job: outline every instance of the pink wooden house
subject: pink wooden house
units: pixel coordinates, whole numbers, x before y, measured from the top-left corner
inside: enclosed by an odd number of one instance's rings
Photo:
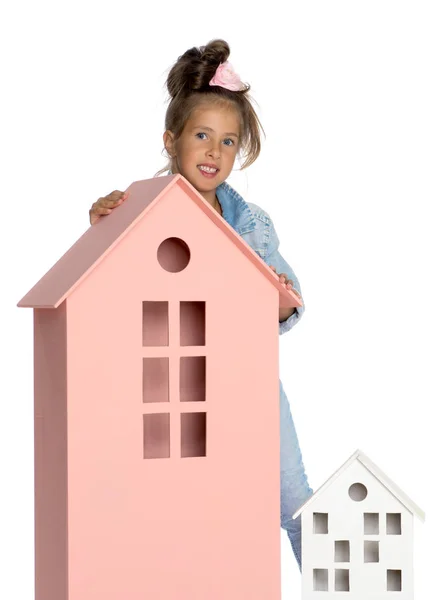
[[[280,546],[278,306],[299,306],[301,301],[281,284],[275,273],[181,175],[133,182],[127,200],[85,232],[17,305],[34,308],[35,446],[35,510],[36,600],[280,600]]]

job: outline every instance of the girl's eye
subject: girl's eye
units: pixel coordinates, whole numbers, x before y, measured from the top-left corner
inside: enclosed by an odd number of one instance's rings
[[[227,138],[223,141],[228,142],[230,142],[225,144],[225,145],[230,146],[234,145],[235,142],[230,138]],[[204,132],[199,132],[195,135],[201,139],[203,139],[199,136],[204,136],[208,135]]]

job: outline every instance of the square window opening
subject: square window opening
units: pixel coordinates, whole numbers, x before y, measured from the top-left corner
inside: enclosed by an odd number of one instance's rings
[[[181,413],[181,457],[201,457],[206,456],[206,412],[198,412],[194,413]]]
[[[206,356],[192,356],[190,357],[180,357],[180,402],[187,402],[206,401]]]
[[[334,558],[335,562],[350,562],[350,544],[349,540],[335,540],[335,556]]]
[[[402,570],[387,570],[387,591],[402,591]]]
[[[379,541],[369,541],[365,540],[364,543],[364,563],[375,563],[379,562]]]
[[[143,455],[145,459],[162,458],[170,458],[170,415],[167,413],[155,413],[151,414],[143,414]]]
[[[328,534],[328,513],[313,513],[313,533],[318,534]]]
[[[313,587],[314,591],[328,591],[328,569],[313,569]]]
[[[142,334],[143,346],[168,346],[169,342],[168,301],[143,301],[142,306]]]
[[[205,346],[205,301],[180,301],[180,346]]]
[[[401,513],[387,513],[386,518],[386,533],[390,535],[401,535]]]
[[[379,534],[379,513],[364,513],[364,534],[368,535]]]
[[[142,395],[143,399],[143,403],[160,402],[169,402],[169,357],[143,357],[143,391]]]
[[[350,591],[349,573],[349,569],[335,569],[335,591]]]

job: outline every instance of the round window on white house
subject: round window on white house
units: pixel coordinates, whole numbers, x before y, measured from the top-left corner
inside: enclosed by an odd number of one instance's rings
[[[157,258],[159,263],[163,269],[169,272],[180,272],[186,268],[190,260],[190,251],[188,246],[182,239],[175,237],[165,239],[159,246],[157,253]]]
[[[367,489],[365,485],[361,483],[354,483],[349,487],[348,492],[349,495],[352,500],[357,502],[361,501],[365,499],[367,495]]]

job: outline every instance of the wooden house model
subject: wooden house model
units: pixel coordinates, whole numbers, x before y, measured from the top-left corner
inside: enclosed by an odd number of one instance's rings
[[[299,298],[279,282],[278,276],[181,175],[174,175],[135,182],[128,188],[129,198],[109,215],[89,228],[17,305],[34,309],[35,558],[36,600],[280,600],[279,415],[278,306],[301,306]]]
[[[425,514],[404,492],[361,451],[357,450],[294,514],[293,519],[301,515],[302,531],[302,600],[345,598],[351,600],[385,600],[396,598],[403,600],[413,600],[413,517],[416,516],[424,522]]]

